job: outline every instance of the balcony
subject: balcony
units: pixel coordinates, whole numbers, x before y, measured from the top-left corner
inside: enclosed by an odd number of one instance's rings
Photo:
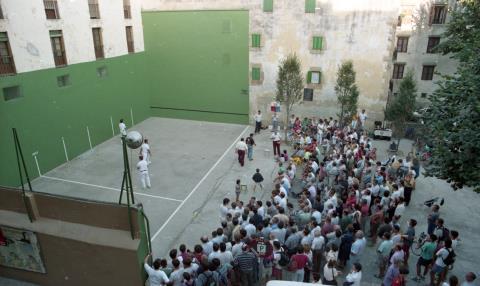
[[[127,41],[128,53],[134,53],[134,42],[132,41]]]
[[[127,19],[131,19],[131,9],[130,5],[124,5],[124,18]]]
[[[90,19],[100,19],[99,7],[98,4],[89,4]]]
[[[14,64],[13,57],[9,56],[0,56],[0,75],[11,75],[16,73]]]
[[[99,45],[94,47],[96,59],[103,59],[104,57],[104,52],[103,45]]]
[[[42,1],[44,2],[45,11],[47,19],[59,19],[60,17],[58,12],[58,8],[57,1],[47,0]]]

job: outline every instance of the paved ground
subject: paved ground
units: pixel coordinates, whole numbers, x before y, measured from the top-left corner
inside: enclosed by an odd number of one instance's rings
[[[157,118],[151,118],[130,129],[141,131],[150,141],[153,155],[150,167],[153,187],[148,190],[141,190],[136,172],[132,171],[136,201],[143,203],[151,224],[154,256],[165,256],[170,249],[184,243],[191,247],[199,242],[200,235],[208,234],[219,226],[219,204],[224,197],[234,198],[235,179],[241,179],[243,184],[248,184],[248,190],[240,195],[245,202],[253,195],[262,200],[268,199],[274,173],[277,169],[273,157],[269,132],[265,131],[255,137],[257,145],[254,152],[254,160],[246,163],[245,167],[240,167],[236,160],[233,147],[240,137],[246,137],[254,129],[250,126]],[[33,181],[34,190],[77,197],[113,202],[118,200],[123,168],[120,140],[117,136]],[[440,209],[449,228],[459,230],[462,241],[457,253],[458,257],[453,273],[461,277],[467,272],[476,270],[480,262],[480,248],[476,243],[480,238],[480,213],[476,208],[479,195],[465,189],[453,192],[445,182],[432,178],[419,177],[413,198],[413,202],[406,211],[405,220],[411,217],[416,218],[419,223],[417,233],[426,230],[426,221],[427,209],[423,207],[422,202],[435,196],[445,197],[447,203]],[[374,248],[370,246],[362,260],[365,270],[362,285],[380,285],[380,281],[372,276],[377,271],[374,262]],[[260,168],[266,182],[265,191],[253,193],[250,179],[256,168]],[[384,159],[389,141],[374,141],[378,151],[379,159]],[[403,140],[400,147],[406,155],[411,147],[411,141]],[[137,151],[131,151],[132,163],[136,162]],[[413,267],[416,258],[411,257],[410,263]],[[0,279],[0,285],[11,285],[5,283]],[[43,161],[39,156],[40,169]],[[407,285],[416,285],[412,280]]]

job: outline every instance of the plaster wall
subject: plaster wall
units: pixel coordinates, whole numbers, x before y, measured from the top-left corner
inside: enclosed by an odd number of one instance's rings
[[[123,2],[118,0],[105,0],[99,1],[100,19],[90,19],[90,15],[87,0],[76,1],[64,0],[57,0],[60,19],[46,19],[43,1],[11,0],[2,0],[1,5],[5,19],[0,20],[0,31],[8,33],[9,40],[15,63],[17,73],[19,73],[55,67],[49,33],[50,30],[62,30],[67,60],[68,65],[96,60],[94,51],[92,31],[92,27],[102,27],[102,33],[105,57],[108,58],[128,54],[127,48],[125,26],[132,26],[136,53],[144,50],[140,0],[130,0],[132,19],[124,19]]]
[[[294,107],[294,113],[310,116],[335,116],[338,110],[334,88],[338,67],[344,60],[353,60],[355,70],[357,74],[357,83],[360,91],[359,108],[366,108],[371,119],[382,119],[387,97],[391,66],[391,55],[393,48],[396,20],[400,9],[400,1],[365,0],[347,1],[334,1],[330,0],[316,1],[316,13],[305,13],[305,1],[273,1],[273,12],[263,12],[263,1],[243,0],[228,1],[222,0],[195,1],[142,0],[143,11],[198,10],[218,10],[241,9],[249,10],[249,33],[261,33],[261,48],[250,49],[249,58],[250,67],[261,65],[263,83],[250,85],[250,115],[259,109],[270,116],[269,105],[274,98],[276,89],[276,80],[279,62],[291,52],[297,53],[301,61],[304,78],[311,68],[320,68],[322,75],[321,84],[315,87],[313,102],[306,101]],[[324,37],[324,49],[319,53],[311,53],[312,38],[314,35]]]

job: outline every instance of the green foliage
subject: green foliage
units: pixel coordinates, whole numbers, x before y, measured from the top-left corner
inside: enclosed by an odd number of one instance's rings
[[[354,70],[352,61],[344,61],[340,67],[337,73],[337,81],[335,87],[335,91],[337,95],[338,102],[340,105],[339,121],[342,126],[348,123],[357,112],[357,105],[359,93],[358,89],[355,83],[355,78],[356,74]]]
[[[277,81],[277,89],[276,100],[280,102],[285,104],[286,110],[286,122],[287,122],[294,104],[298,103],[302,98],[302,94],[304,86],[303,80],[303,76],[301,72],[301,64],[298,58],[295,54],[290,54],[285,59],[280,62]],[[287,133],[285,131],[285,142],[287,137]]]
[[[414,75],[412,71],[408,71],[406,75],[402,80],[400,84],[398,94],[392,100],[385,110],[385,119],[391,122],[394,135],[399,141],[404,135],[407,121],[413,117],[413,113],[415,109],[417,87],[416,89],[416,83],[414,79]]]
[[[427,135],[428,141],[433,143],[432,156],[426,174],[444,179],[451,183],[454,189],[461,188],[465,185],[474,187],[475,191],[480,192],[480,134],[478,125],[480,120],[480,2],[473,0],[457,2],[457,10],[452,11],[452,18],[444,35],[445,41],[438,46],[439,51],[459,61],[457,72],[452,76],[443,76],[438,88],[430,97],[431,104],[426,114],[425,122],[429,131]]]

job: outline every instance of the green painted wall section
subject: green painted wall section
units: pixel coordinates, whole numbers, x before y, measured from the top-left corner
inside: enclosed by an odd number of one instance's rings
[[[118,119],[124,117],[127,126],[131,126],[130,108],[132,108],[135,123],[142,121],[150,116],[149,105],[149,83],[146,77],[144,52],[91,62],[71,65],[66,67],[23,73],[13,76],[0,78],[0,94],[6,86],[20,85],[23,97],[8,101],[3,101],[3,93],[0,97],[0,184],[8,186],[20,186],[11,128],[16,126],[31,178],[39,176],[31,153],[38,151],[38,158],[42,174],[66,161],[61,137],[64,137],[70,160],[89,149],[86,127],[89,127],[92,143],[96,145],[112,137],[110,117],[113,117],[115,131],[118,135]],[[69,73],[71,85],[60,89],[57,85],[57,76]],[[108,76],[104,78],[97,77],[97,67],[107,66]]]
[[[151,115],[156,116],[248,124],[249,98],[248,94],[249,84],[248,78],[249,54],[249,34],[248,11],[169,11],[167,12],[146,12],[142,13],[147,67],[150,79],[152,93],[150,97]]]

